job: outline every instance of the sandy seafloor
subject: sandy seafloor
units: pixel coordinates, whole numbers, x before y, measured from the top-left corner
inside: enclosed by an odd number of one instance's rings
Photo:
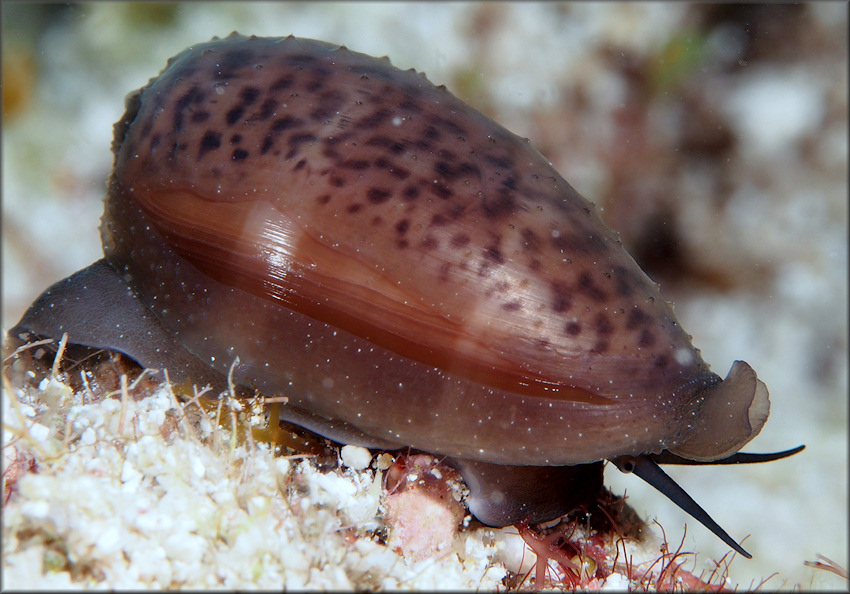
[[[806,443],[805,452],[783,462],[739,468],[674,468],[670,472],[734,537],[743,538],[754,560],[736,559],[730,570],[731,582],[745,588],[771,575],[767,588],[847,588],[847,581],[802,565],[820,553],[848,567],[847,354],[847,5],[836,3],[724,10],[681,3],[594,4],[198,3],[144,7],[125,3],[84,4],[63,10],[3,4],[3,329],[9,329],[40,290],[101,257],[98,228],[104,184],[110,169],[112,125],[123,114],[123,97],[158,73],[168,58],[193,43],[232,32],[272,36],[293,35],[337,42],[373,56],[389,55],[397,67],[418,69],[534,144],[581,193],[604,208],[602,214],[676,306],[677,317],[714,370],[724,377],[734,359],[747,360],[771,389],[771,418],[749,451],[772,451]],[[609,471],[608,482],[647,518],[657,518],[674,544],[688,523],[686,548],[698,552],[703,563],[727,553],[722,543],[640,480]],[[46,585],[29,573],[32,583],[5,583],[10,587]]]

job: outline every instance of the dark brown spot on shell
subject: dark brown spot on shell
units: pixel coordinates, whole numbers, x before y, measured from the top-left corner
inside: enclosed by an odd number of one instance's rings
[[[540,251],[541,241],[531,229],[525,228],[521,232],[521,234],[525,248],[529,251],[536,253]]]
[[[450,244],[452,248],[460,248],[465,246],[470,243],[471,240],[468,234],[463,233],[459,233],[452,236]]]
[[[276,108],[278,104],[277,100],[273,98],[269,98],[262,103],[259,111],[250,117],[250,120],[265,121],[276,115]]]
[[[443,200],[448,199],[454,196],[454,191],[448,186],[444,184],[440,183],[436,181],[428,186],[432,193],[433,193]]]
[[[318,99],[321,105],[328,109],[335,111],[341,108],[345,100],[344,94],[336,90],[329,90],[319,95]]]
[[[435,126],[431,125],[427,125],[423,132],[423,137],[429,140],[437,140],[440,136],[440,132]]]
[[[322,154],[332,160],[337,161],[341,159],[341,155],[336,149],[331,146],[325,146],[322,150]]]
[[[440,214],[436,214],[432,216],[431,222],[431,226],[432,225],[436,227],[441,227],[446,225],[449,221],[444,215]]]
[[[509,312],[515,312],[521,309],[521,301],[510,301],[512,302],[503,303],[501,306],[502,309]]]
[[[422,111],[422,109],[419,102],[410,97],[406,97],[401,103],[399,107],[403,110],[415,113],[418,113]]]
[[[595,329],[598,334],[604,336],[610,334],[615,330],[608,316],[603,313],[598,313],[595,319]]]
[[[305,88],[308,93],[315,93],[321,89],[324,86],[326,78],[327,70],[321,68],[312,79],[308,83]]]
[[[502,264],[506,261],[500,250],[496,247],[492,246],[486,249],[485,254],[486,258],[497,264]]]
[[[502,185],[507,189],[512,191],[516,191],[517,187],[517,180],[513,177],[508,177],[502,181]]]
[[[240,104],[234,107],[227,112],[225,120],[228,126],[231,126],[237,123],[242,117],[245,111],[245,106]]]
[[[198,159],[202,158],[206,153],[218,149],[221,145],[221,134],[210,130],[205,133],[201,140],[198,153]]]
[[[505,192],[497,192],[497,197],[485,196],[482,200],[481,204],[483,212],[491,219],[496,219],[510,216],[514,214],[516,210],[516,202],[513,194]]]
[[[175,105],[173,120],[173,128],[176,133],[182,131],[183,126],[184,112],[193,104],[199,104],[205,99],[205,94],[196,86],[193,87],[178,99]]]
[[[387,117],[393,113],[391,109],[384,108],[370,114],[357,122],[357,127],[361,130],[368,130],[380,126],[387,118]]]
[[[562,281],[554,280],[550,284],[553,294],[551,305],[552,310],[557,313],[560,313],[568,310],[572,303],[573,298],[572,293],[568,285]]]
[[[591,274],[588,272],[582,272],[579,276],[578,289],[581,293],[589,297],[596,302],[605,302],[608,298],[607,294],[598,287],[593,280]]]
[[[627,329],[633,329],[646,323],[651,318],[643,310],[636,306],[629,313],[627,317],[626,326]]]
[[[370,188],[367,193],[368,200],[374,204],[379,204],[387,201],[391,196],[391,191],[381,188]]]
[[[472,176],[480,180],[482,175],[480,168],[475,164],[469,161],[465,161],[458,165],[458,173],[463,176]]]
[[[288,116],[274,120],[270,128],[271,133],[277,134],[294,127],[300,126],[303,122],[299,119],[292,116]]]
[[[599,354],[603,353],[608,350],[609,344],[608,340],[598,340],[591,349],[591,352]]]
[[[279,78],[270,85],[269,89],[273,92],[288,89],[292,85],[293,81],[293,77],[290,75],[286,75]]]
[[[441,159],[445,161],[450,163],[454,162],[458,160],[457,155],[453,151],[445,149],[439,149],[437,152],[437,156]]]
[[[370,162],[366,160],[360,159],[349,159],[339,163],[340,167],[361,171],[366,169],[370,167]]]
[[[434,172],[438,175],[450,179],[457,177],[457,172],[448,162],[444,161],[437,161],[434,166]]]
[[[403,192],[403,197],[408,200],[415,200],[420,195],[420,190],[418,186],[411,185],[406,187]]]
[[[650,346],[654,344],[656,340],[655,334],[646,329],[643,329],[640,334],[638,342],[639,346]]]
[[[309,115],[310,119],[317,121],[325,121],[329,118],[335,113],[334,109],[328,106],[324,105],[320,105],[312,110]]]
[[[392,175],[400,180],[406,179],[411,175],[410,171],[402,167],[396,165],[384,158],[378,158],[374,163],[376,167],[387,171]]]
[[[257,100],[261,93],[260,89],[255,87],[247,86],[241,90],[240,94],[240,98],[244,105],[249,106]]]
[[[513,163],[509,157],[493,154],[485,154],[484,157],[485,160],[492,165],[500,169],[507,170],[511,168]]]
[[[434,237],[429,235],[424,238],[420,244],[423,249],[430,251],[437,249],[439,246],[439,241]]]
[[[370,138],[365,142],[363,144],[366,146],[374,146],[386,148],[392,145],[397,141],[387,136],[381,135],[377,135]]]
[[[450,209],[447,214],[451,220],[458,220],[464,215],[466,211],[466,207],[462,204],[457,204]]]
[[[435,116],[432,120],[433,122],[441,127],[452,136],[464,136],[467,134],[466,130],[454,121],[443,117]]]

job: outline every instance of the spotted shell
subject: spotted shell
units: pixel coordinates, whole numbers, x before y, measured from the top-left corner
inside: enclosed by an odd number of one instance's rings
[[[162,73],[129,99],[126,115],[116,126],[115,159],[101,231],[106,257],[158,319],[194,356],[225,374],[238,357],[233,377],[244,385],[289,397],[292,414],[304,414],[324,434],[348,441],[414,447],[436,453],[494,463],[520,465],[566,465],[667,450],[695,459],[715,459],[736,451],[759,431],[768,414],[767,391],[746,363],[738,362],[725,382],[709,370],[663,297],[589,203],[532,146],[413,70],[399,71],[388,62],[315,40],[233,36],[193,46],[171,60]]]

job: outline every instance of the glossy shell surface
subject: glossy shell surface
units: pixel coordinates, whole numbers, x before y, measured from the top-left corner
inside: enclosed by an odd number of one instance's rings
[[[414,71],[400,71],[388,62],[315,40],[232,37],[191,47],[171,60],[163,72],[128,100],[127,115],[116,125],[115,162],[102,227],[105,254],[167,329],[192,353],[225,374],[238,355],[235,377],[242,384],[289,397],[291,408],[313,414],[333,437],[382,445],[411,446],[435,453],[511,465],[565,465],[669,449],[687,439],[718,376],[710,372],[660,293],[586,201],[529,144]]]

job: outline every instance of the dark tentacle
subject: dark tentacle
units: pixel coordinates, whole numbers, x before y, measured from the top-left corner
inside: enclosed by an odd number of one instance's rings
[[[726,533],[709,515],[702,507],[698,504],[671,478],[665,473],[651,457],[642,454],[642,456],[617,458],[612,461],[621,471],[627,473],[632,472],[666,496],[683,510],[701,523],[733,549],[748,559],[753,557]]]
[[[697,465],[745,464],[767,462],[784,458],[802,451],[805,447],[803,444],[794,448],[780,452],[770,453],[750,453],[740,452],[719,460],[709,461],[700,461],[684,458],[665,450],[659,454],[653,454],[649,456],[658,464]]]

